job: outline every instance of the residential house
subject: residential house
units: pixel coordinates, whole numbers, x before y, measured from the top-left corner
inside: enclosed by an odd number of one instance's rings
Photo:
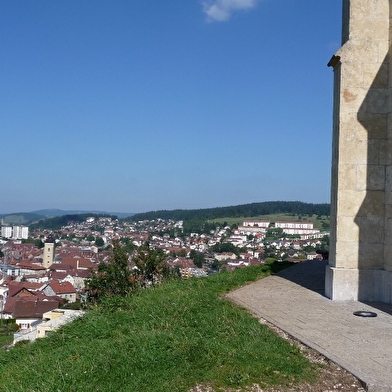
[[[20,270],[20,271],[19,275],[24,276],[37,276],[44,275],[46,271],[46,268],[41,265],[36,264],[29,261],[23,261],[19,263],[18,262],[18,266]]]
[[[28,298],[18,299],[15,301],[14,308],[12,313],[12,317],[16,319],[16,323],[19,327],[20,330],[29,330],[42,319],[44,313],[48,311],[56,308],[59,306],[59,302],[55,300],[39,300],[38,298],[34,299]]]
[[[74,286],[70,282],[66,281],[50,280],[41,290],[48,296],[57,296],[71,303],[76,302],[76,290]]]

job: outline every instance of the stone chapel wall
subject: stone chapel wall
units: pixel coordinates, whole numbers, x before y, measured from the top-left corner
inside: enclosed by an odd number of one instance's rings
[[[389,52],[390,40],[390,0],[343,0],[343,11],[342,47],[333,57],[329,63],[334,69],[334,110],[331,203],[331,233],[330,258],[326,273],[326,295],[333,300],[360,300],[392,302],[392,269],[392,138],[390,68]]]

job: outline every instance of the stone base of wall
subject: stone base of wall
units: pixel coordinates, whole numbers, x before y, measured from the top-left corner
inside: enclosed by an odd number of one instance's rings
[[[338,300],[371,301],[388,303],[392,303],[392,272],[384,270],[368,270],[350,269],[338,268],[326,266],[325,289],[325,295],[332,300]]]

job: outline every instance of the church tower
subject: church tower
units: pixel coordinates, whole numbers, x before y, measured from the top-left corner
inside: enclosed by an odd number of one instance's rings
[[[48,268],[53,264],[55,256],[55,240],[53,236],[49,235],[45,241],[44,243],[43,262],[43,267]]]
[[[343,23],[342,46],[332,58],[328,65],[334,68],[334,77],[333,156],[332,161],[330,256],[326,274],[326,296],[334,300],[348,300],[392,302],[392,89],[392,70],[390,58],[390,7],[390,0],[343,0]]]

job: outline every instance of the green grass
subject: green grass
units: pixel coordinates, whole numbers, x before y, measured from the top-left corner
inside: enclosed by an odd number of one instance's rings
[[[83,317],[64,327],[47,338],[31,344],[16,346],[8,352],[0,351],[0,391],[46,392],[81,391],[129,391],[166,392],[187,391],[198,384],[210,385],[217,391],[232,388],[244,391],[255,382],[264,387],[313,380],[318,369],[306,360],[296,347],[281,338],[242,309],[236,306],[222,296],[225,292],[270,273],[270,266],[261,266],[237,270],[232,273],[223,273],[204,278],[168,282],[156,288],[145,290],[128,298],[117,298],[91,310]]]
[[[11,335],[0,335],[0,348],[6,345],[8,345],[12,343],[13,341],[13,334],[9,334]]]

